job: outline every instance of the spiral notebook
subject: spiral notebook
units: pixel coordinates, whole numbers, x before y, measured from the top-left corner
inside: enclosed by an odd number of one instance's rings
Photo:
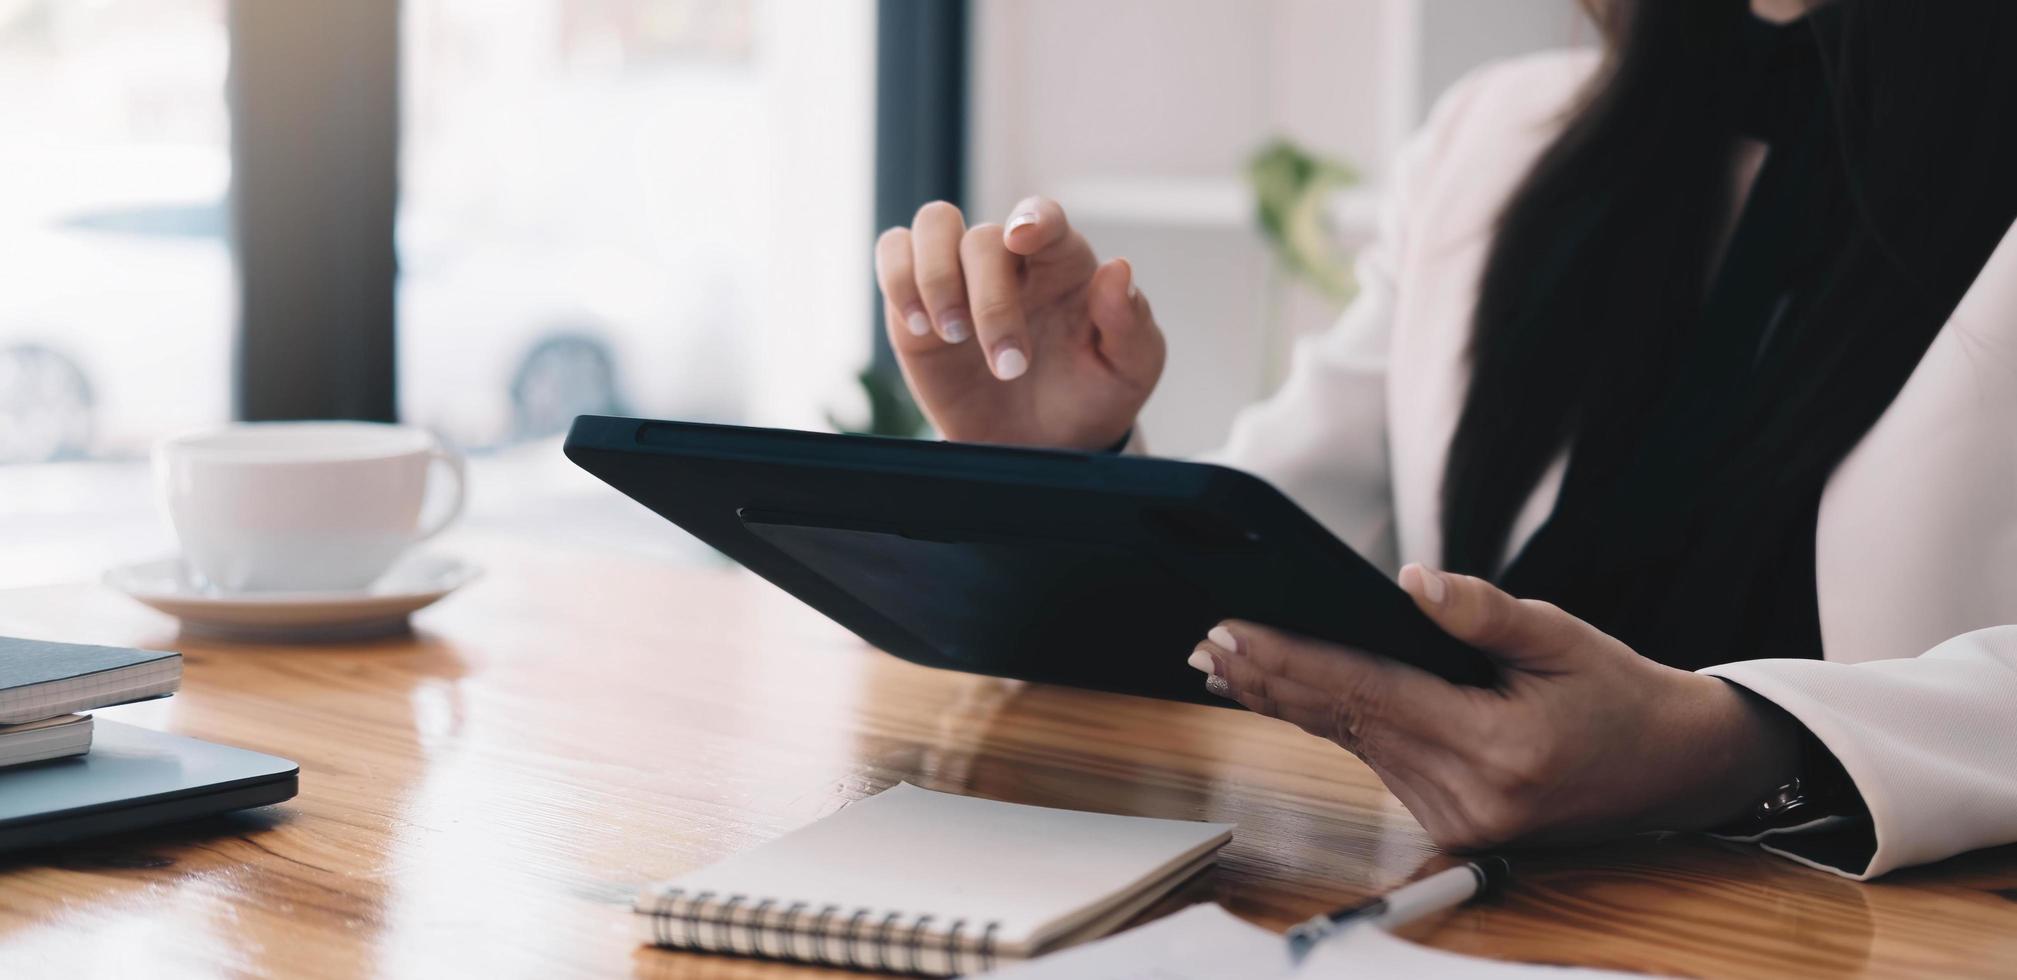
[[[1231,825],[1078,812],[976,799],[901,784],[773,841],[693,873],[644,889],[634,906],[649,943],[663,946],[933,976],[983,971],[1106,935],[1207,866],[1231,835]]]

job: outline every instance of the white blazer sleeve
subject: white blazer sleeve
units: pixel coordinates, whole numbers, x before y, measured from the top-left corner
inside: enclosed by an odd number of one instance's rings
[[[1392,576],[1398,569],[1392,488],[1388,464],[1386,402],[1387,358],[1397,299],[1395,263],[1403,227],[1409,154],[1404,153],[1389,191],[1374,240],[1359,253],[1355,265],[1358,295],[1333,327],[1297,342],[1286,381],[1271,398],[1246,408],[1236,417],[1227,443],[1202,459],[1251,472],[1269,481],[1365,558]]]
[[[1297,343],[1287,379],[1273,396],[1239,413],[1226,444],[1202,459],[1258,474],[1285,493],[1345,543],[1391,576],[1399,567],[1393,485],[1388,452],[1388,363],[1399,298],[1399,270],[1416,210],[1411,206],[1430,167],[1463,125],[1487,86],[1489,71],[1472,73],[1446,90],[1395,160],[1373,241],[1359,252],[1355,267],[1359,295],[1332,328]]]
[[[1387,344],[1394,309],[1395,287],[1382,242],[1363,250],[1356,264],[1360,294],[1334,327],[1298,341],[1287,380],[1274,396],[1239,413],[1227,443],[1203,459],[1247,471],[1268,480],[1364,557],[1391,575],[1398,565],[1391,486],[1387,458],[1385,390]]]
[[[1824,495],[1816,539],[1817,586],[1825,662],[1770,660],[1730,664],[1708,670],[1771,700],[1805,724],[1846,769],[1862,797],[1870,819],[1817,832],[1773,836],[1767,845],[1777,851],[1860,879],[1982,847],[2017,842],[2017,625],[2017,597],[2017,368],[2017,228],[2012,228],[1886,412],[1834,474]]]
[[[1708,668],[1701,672],[1734,682],[1778,705],[1810,730],[1836,757],[1860,791],[1869,814],[1868,826],[1835,826],[1771,835],[1760,843],[1770,851],[1859,880],[1978,848],[2017,842],[2017,626],[2000,626],[1958,636],[1917,657],[1850,664],[1815,660],[1755,660]]]

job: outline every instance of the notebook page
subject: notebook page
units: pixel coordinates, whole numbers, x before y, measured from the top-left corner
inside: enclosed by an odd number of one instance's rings
[[[1334,978],[1431,978],[1449,980],[1625,980],[1640,975],[1607,971],[1497,961],[1452,953],[1415,944],[1372,926],[1353,927],[1317,946],[1300,965],[1291,961],[1284,936],[1243,921],[1216,904],[1196,904],[1159,920],[1118,935],[985,974],[989,980],[1219,980],[1233,976],[1247,980],[1330,980]]]
[[[1353,927],[1311,950],[1295,977],[1301,978],[1410,976],[1438,978],[1442,980],[1627,980],[1644,975],[1586,968],[1500,961],[1457,954],[1413,943],[1377,928]]]
[[[32,722],[10,725],[0,725],[0,740],[24,733],[77,724],[89,724],[91,716],[72,713]]]
[[[995,939],[1002,948],[1026,947],[1059,924],[1117,901],[1229,840],[1231,825],[1098,814],[997,802],[934,792],[903,783],[778,839],[666,883],[664,887],[793,902],[932,916],[938,922],[1001,923]]]
[[[1245,980],[1284,980],[1295,974],[1284,937],[1239,919],[1214,903],[1194,905],[1137,929],[983,975],[1001,980],[1078,980],[1095,977],[1105,980],[1218,980],[1235,977]]]

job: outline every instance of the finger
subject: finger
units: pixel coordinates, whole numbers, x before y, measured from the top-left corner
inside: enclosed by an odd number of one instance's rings
[[[1134,270],[1127,260],[1117,258],[1098,267],[1087,290],[1089,315],[1096,330],[1095,349],[1117,377],[1144,388],[1152,388],[1159,377],[1166,358],[1165,340],[1154,320],[1146,298],[1134,281]]]
[[[1471,782],[1473,770],[1454,761],[1453,749],[1430,736],[1405,733],[1392,726],[1377,725],[1362,717],[1353,717],[1337,698],[1326,692],[1294,680],[1265,673],[1252,659],[1234,654],[1209,639],[1192,654],[1191,665],[1212,674],[1207,691],[1235,700],[1252,711],[1293,723],[1306,732],[1333,741],[1362,760],[1440,843],[1467,842],[1474,836],[1461,827],[1464,812],[1450,787]]]
[[[1253,711],[1289,722],[1307,732],[1335,743],[1367,762],[1388,771],[1411,773],[1451,750],[1443,741],[1446,726],[1436,726],[1427,736],[1388,722],[1363,708],[1365,702],[1264,671],[1249,658],[1229,653],[1209,641],[1199,646],[1197,653],[1214,673],[1207,691],[1236,701]]]
[[[1228,621],[1212,629],[1206,642],[1229,652],[1229,661],[1251,664],[1256,673],[1241,676],[1278,678],[1321,691],[1330,701],[1334,739],[1350,747],[1363,744],[1370,733],[1389,731],[1440,746],[1462,738],[1475,724],[1474,690],[1459,687],[1410,665],[1243,621]]]
[[[899,325],[902,321],[901,313],[885,302],[885,315],[886,331],[897,354],[897,361],[905,382],[926,422],[935,430],[941,428],[931,403],[915,396],[917,382],[915,376],[919,359],[929,359],[929,352],[949,349],[933,335],[929,334],[922,338],[913,337]],[[902,342],[908,342],[911,349],[906,349]]]
[[[1547,602],[1517,599],[1480,578],[1430,570],[1416,563],[1402,568],[1400,583],[1426,615],[1447,633],[1506,662],[1530,669],[1547,669],[1565,653],[1580,648],[1596,629]]]
[[[937,344],[931,337],[930,320],[918,296],[913,268],[912,234],[908,228],[897,227],[886,230],[876,241],[875,260],[877,279],[888,309],[893,315],[886,317],[888,333],[893,347],[900,351],[915,350]]]
[[[1070,226],[1060,205],[1049,197],[1033,196],[1022,200],[1013,207],[1002,231],[1002,240],[1009,251],[1022,256],[1034,256],[1046,248],[1061,241],[1069,234]]]
[[[1014,381],[1029,369],[1032,351],[1028,341],[1026,320],[1019,297],[1021,258],[1006,248],[999,225],[985,224],[971,227],[963,238],[960,253],[975,330],[993,375],[1004,381]]]
[[[914,217],[911,233],[915,278],[919,299],[939,337],[949,344],[962,343],[971,336],[971,317],[967,310],[967,298],[961,262],[961,239],[965,231],[963,216],[958,208],[944,201],[935,201],[923,205]]]
[[[1323,737],[1330,737],[1327,721],[1331,699],[1325,692],[1290,679],[1268,675],[1250,662],[1231,654],[1215,644],[1207,642],[1198,647],[1191,662],[1193,666],[1208,672],[1207,691],[1234,700],[1255,712],[1288,721]]]

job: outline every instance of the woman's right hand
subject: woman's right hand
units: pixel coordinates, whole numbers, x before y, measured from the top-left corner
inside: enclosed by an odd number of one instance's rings
[[[890,340],[917,402],[942,435],[954,440],[1092,450],[1110,447],[1126,436],[1162,371],[1165,342],[1124,258],[1100,264],[1083,235],[1070,227],[1056,202],[1038,196],[1017,204],[1005,225],[983,224],[968,228],[958,207],[937,201],[920,208],[911,227],[886,230],[876,244],[876,263]]]

